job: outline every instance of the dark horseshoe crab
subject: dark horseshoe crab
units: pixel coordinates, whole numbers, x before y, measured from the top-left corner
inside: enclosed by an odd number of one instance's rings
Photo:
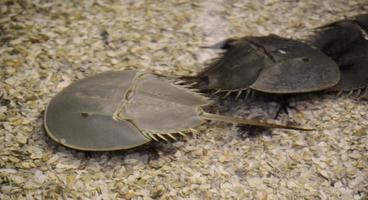
[[[279,103],[279,108],[276,112],[274,118],[276,119],[281,111],[288,113],[287,108],[289,107],[288,102],[289,97],[297,95],[297,94],[321,91],[336,85],[340,79],[340,72],[338,67],[334,60],[327,56],[317,48],[306,43],[292,39],[285,38],[273,34],[266,36],[248,36],[238,39],[228,39],[209,47],[210,48],[224,49],[223,55],[212,63],[196,76],[191,78],[198,82],[198,87],[204,91],[214,91],[214,94],[222,93],[224,98],[235,93],[235,101],[243,95],[245,100],[256,92],[258,96],[267,101],[275,101]]]
[[[368,20],[368,14],[363,14],[347,19],[338,21],[318,28],[316,34],[312,39],[312,43],[323,51],[327,55],[336,61],[341,71],[341,79],[337,85],[327,90],[338,92],[339,95],[347,91],[347,96],[354,96],[358,98],[368,98]]]
[[[208,98],[181,85],[175,84],[173,80],[156,74],[131,70],[124,71],[109,71],[77,81],[64,89],[51,100],[46,109],[44,119],[44,123],[47,134],[56,142],[70,148],[88,151],[107,151],[127,149],[136,147],[158,139],[166,140],[169,138],[176,139],[175,134],[184,134],[208,120],[212,120],[266,127],[302,130],[313,130],[295,126],[284,125],[263,121],[224,116],[205,112],[202,107],[213,103]]]
[[[240,96],[242,92],[246,91],[253,90],[265,93],[278,94],[287,94],[304,93],[324,90],[337,84],[340,78],[340,73],[338,67],[334,61],[316,48],[302,42],[285,38],[275,35],[255,37],[248,36],[238,39],[229,39],[212,46],[225,50],[222,56],[201,72],[196,77],[199,83],[199,88],[206,90],[215,90],[215,93],[222,92],[226,92],[226,96],[234,92],[237,92],[236,99]]]

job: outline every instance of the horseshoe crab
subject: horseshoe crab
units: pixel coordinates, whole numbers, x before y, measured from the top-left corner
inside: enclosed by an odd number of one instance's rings
[[[317,33],[312,40],[312,43],[329,56],[335,60],[339,67],[341,72],[341,79],[337,85],[327,90],[338,92],[339,95],[345,92],[348,92],[347,96],[353,95],[359,98],[368,97],[368,41],[368,14],[362,14],[349,19],[342,20],[320,27]]]
[[[199,87],[204,90],[216,90],[215,93],[222,92],[226,92],[226,96],[237,91],[236,99],[245,91],[249,92],[249,89],[266,93],[277,94],[286,94],[311,92],[323,90],[331,87],[337,84],[340,78],[340,73],[337,65],[334,61],[319,50],[302,42],[277,36],[278,35],[272,35],[256,37],[248,36],[238,39],[228,39],[211,47],[224,49],[225,51],[222,57],[214,62],[195,77],[199,80]]]
[[[46,109],[44,119],[44,123],[47,134],[56,142],[70,148],[88,151],[106,151],[127,149],[139,146],[158,139],[166,140],[169,138],[176,139],[175,134],[183,134],[204,123],[205,120],[214,120],[232,123],[246,124],[250,125],[301,130],[313,130],[294,126],[284,125],[262,121],[217,115],[206,112],[201,108],[212,103],[210,99],[183,86],[166,77],[151,73],[132,70],[124,71],[109,71],[77,81],[64,89],[51,100]]]

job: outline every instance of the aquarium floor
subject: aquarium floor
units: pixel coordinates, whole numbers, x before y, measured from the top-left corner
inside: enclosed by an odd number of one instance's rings
[[[303,39],[309,36],[314,28],[336,20],[368,11],[367,0],[334,0],[292,1],[270,0],[255,1],[215,0],[196,1],[182,0],[175,1],[109,0],[83,1],[0,0],[0,199],[229,199],[367,199],[368,190],[368,102],[326,94],[309,95],[292,99],[290,113],[279,118],[282,123],[291,120],[308,127],[316,127],[317,131],[307,132],[283,130],[269,130],[247,129],[250,135],[259,134],[253,138],[232,125],[221,123],[207,123],[199,129],[199,133],[172,143],[162,142],[127,151],[96,153],[81,152],[65,148],[52,141],[45,133],[43,126],[43,113],[49,100],[73,81],[104,71],[130,69],[149,70],[168,75],[192,75],[203,69],[220,52],[201,48],[230,37],[240,37],[246,35],[266,35],[272,33],[287,37]],[[225,102],[227,109],[220,107],[220,111],[245,117],[261,116],[270,117],[277,105],[273,103],[262,104]]]

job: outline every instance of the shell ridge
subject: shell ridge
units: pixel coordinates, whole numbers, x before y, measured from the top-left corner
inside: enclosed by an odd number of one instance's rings
[[[158,82],[164,81],[168,86],[184,92],[191,95],[197,98],[195,107],[208,105],[213,103],[209,98],[204,96],[190,88],[195,83],[189,84],[184,84],[187,82],[178,82],[186,85],[174,84],[179,80],[162,78],[163,77],[157,75],[148,73],[150,74],[144,74],[138,75],[133,83],[129,89],[132,92],[123,101],[121,107],[117,111],[119,120],[128,120],[129,116],[131,115],[128,110],[141,107],[142,108],[148,107],[148,106],[160,109],[164,109],[169,105],[165,103],[165,101],[170,103],[170,107],[177,105],[179,105],[185,109],[189,108],[190,110],[194,106],[184,101],[176,101],[170,94],[160,93],[160,91],[154,90],[150,90],[148,86],[148,82],[139,82],[143,80],[146,81],[150,81],[150,78],[157,79]],[[143,132],[145,137],[155,140],[161,139],[165,141],[166,137],[175,138],[170,136],[170,134],[175,134],[179,132],[184,132],[189,131],[187,127],[178,128],[168,127],[163,128],[164,131],[156,126],[152,126],[148,125],[149,128],[140,126],[142,122],[135,118],[129,120],[133,124],[142,132]],[[198,117],[195,117],[199,119],[192,125],[197,126],[203,124],[204,121]],[[142,101],[135,99],[138,97],[143,99],[143,95],[146,98],[152,98],[152,101]],[[156,103],[156,99],[159,102],[163,101],[163,103],[159,104]],[[125,112],[127,116],[123,116]],[[132,117],[136,114],[132,113]]]
[[[137,83],[139,80],[139,78],[146,72],[137,72],[131,83],[129,88],[124,92],[122,90],[123,96],[121,103],[117,106],[116,110],[113,115],[112,118],[115,120],[120,120],[122,121],[126,119],[123,115],[122,117],[122,111],[128,102],[129,96],[130,96],[134,95],[135,89],[136,91]]]
[[[274,63],[276,63],[276,59],[275,58],[264,46],[264,45],[257,43],[257,42],[250,39],[247,39],[247,40],[250,44],[254,46],[258,49],[261,49],[265,56],[266,56]]]

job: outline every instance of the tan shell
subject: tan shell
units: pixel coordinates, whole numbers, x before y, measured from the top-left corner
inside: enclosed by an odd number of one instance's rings
[[[80,150],[93,151],[106,151],[127,149],[142,145],[158,138],[165,140],[169,137],[175,139],[174,134],[180,134],[202,124],[206,119],[268,127],[308,130],[303,128],[264,122],[256,120],[250,120],[216,115],[204,112],[200,107],[212,103],[209,99],[182,86],[177,85],[165,77],[149,73],[129,70],[125,71],[112,71],[103,73],[77,81],[66,88],[54,97],[48,105],[45,114],[44,122],[47,133],[53,140],[67,147]]]

